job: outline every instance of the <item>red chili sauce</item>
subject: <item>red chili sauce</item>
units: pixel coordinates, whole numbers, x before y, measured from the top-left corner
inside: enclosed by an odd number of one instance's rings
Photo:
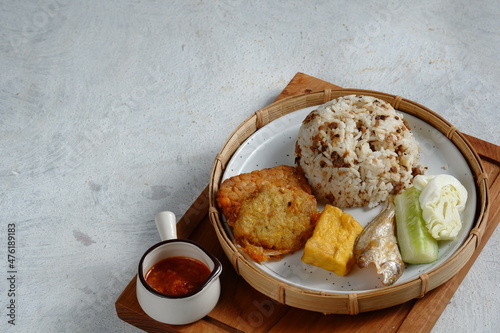
[[[154,289],[159,292],[168,295],[181,295],[186,294],[201,287],[204,284],[211,272],[208,267],[197,259],[186,257],[178,256],[164,259],[152,266],[145,275],[146,282]]]

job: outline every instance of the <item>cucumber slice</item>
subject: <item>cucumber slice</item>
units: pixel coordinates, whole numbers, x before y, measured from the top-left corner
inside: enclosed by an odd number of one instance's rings
[[[409,264],[421,264],[430,263],[438,259],[438,242],[431,236],[426,227],[422,215],[422,210],[420,205],[419,198],[421,191],[414,187],[412,187],[395,196],[395,211],[397,235],[398,243],[403,261]]]

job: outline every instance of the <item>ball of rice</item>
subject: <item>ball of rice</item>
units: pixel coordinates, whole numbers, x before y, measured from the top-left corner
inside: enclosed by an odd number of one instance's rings
[[[371,96],[351,95],[338,98],[322,105],[305,117],[298,134],[295,152],[297,166],[302,169],[318,200],[327,201],[340,208],[347,208],[364,206],[373,207],[382,202],[391,194],[396,194],[409,187],[415,174],[422,173],[423,169],[419,162],[420,148],[402,114],[396,111],[389,103]]]

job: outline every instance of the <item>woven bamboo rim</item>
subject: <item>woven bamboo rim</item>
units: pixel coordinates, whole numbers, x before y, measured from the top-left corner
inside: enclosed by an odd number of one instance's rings
[[[229,137],[216,157],[213,166],[209,187],[209,217],[223,250],[237,272],[256,290],[279,302],[293,307],[330,314],[356,314],[385,308],[404,303],[412,299],[423,297],[426,293],[448,281],[468,262],[476,250],[486,227],[489,203],[488,198],[487,176],[478,155],[464,136],[452,125],[433,111],[419,104],[401,97],[375,91],[355,89],[345,89],[333,90],[326,90],[285,98],[257,111],[240,124]],[[217,208],[216,195],[226,166],[233,154],[248,137],[260,128],[278,118],[296,110],[325,103],[333,99],[352,94],[374,96],[391,104],[394,108],[412,115],[430,124],[444,134],[460,151],[468,163],[476,182],[477,200],[477,209],[474,223],[468,236],[459,249],[445,261],[434,269],[406,282],[366,292],[343,294],[305,289],[284,282],[266,274],[259,270],[242,255],[227,234],[222,221],[222,214]]]

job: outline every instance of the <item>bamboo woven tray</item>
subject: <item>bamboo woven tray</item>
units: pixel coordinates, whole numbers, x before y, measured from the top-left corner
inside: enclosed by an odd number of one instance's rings
[[[486,174],[474,149],[457,129],[434,112],[416,103],[394,95],[374,91],[355,89],[326,89],[319,91],[287,97],[256,112],[245,120],[228,138],[215,160],[209,187],[210,219],[216,231],[217,236],[227,257],[231,259],[232,264],[236,271],[253,287],[264,294],[281,303],[295,307],[330,314],[353,314],[382,309],[403,303],[418,297],[422,297],[429,291],[439,286],[457,273],[470,258],[475,250],[486,224],[487,214],[487,193]],[[474,179],[478,199],[474,223],[463,245],[446,260],[428,271],[420,272],[416,266],[411,267],[420,274],[409,280],[388,287],[359,292],[357,288],[347,293],[329,289],[325,290],[314,289],[310,283],[308,286],[292,283],[282,276],[297,275],[296,270],[302,263],[298,260],[289,262],[290,269],[278,277],[271,268],[266,270],[264,265],[256,265],[253,260],[243,255],[241,250],[236,246],[225,225],[215,199],[225,170],[230,168],[229,164],[239,148],[249,148],[246,139],[269,123],[283,133],[282,119],[295,111],[310,107],[316,107],[338,97],[355,94],[373,96],[392,104],[394,108],[418,118],[438,130],[454,143],[468,163]],[[248,153],[253,155],[256,150],[252,145]],[[265,138],[269,138],[269,131],[266,127]],[[335,282],[350,285],[341,280]],[[286,134],[293,139],[295,134]],[[242,156],[238,154],[238,165]],[[291,155],[294,147],[289,147]]]
[[[196,323],[184,326],[171,326],[159,323],[149,318],[138,305],[135,295],[135,277],[129,284],[115,303],[117,314],[122,320],[149,332],[191,332],[203,330],[222,331],[288,331],[290,327],[319,331],[331,331],[333,326],[341,330],[371,331],[375,329],[385,331],[415,329],[429,331],[433,326],[498,224],[500,216],[500,210],[495,202],[500,201],[500,147],[472,137],[464,135],[473,146],[481,158],[488,179],[491,207],[489,218],[478,245],[471,258],[455,276],[439,287],[427,293],[425,297],[386,309],[360,314],[356,316],[342,315],[323,315],[319,313],[296,309],[279,303],[257,291],[236,274],[230,263],[226,258],[208,218],[208,188],[203,192],[178,223],[179,237],[191,238],[205,246],[223,262],[224,270],[221,279],[223,290],[220,301],[216,307],[208,316]],[[307,75],[298,73],[278,98],[327,88],[334,89],[338,87]],[[427,304],[432,304],[433,311],[425,311]]]

